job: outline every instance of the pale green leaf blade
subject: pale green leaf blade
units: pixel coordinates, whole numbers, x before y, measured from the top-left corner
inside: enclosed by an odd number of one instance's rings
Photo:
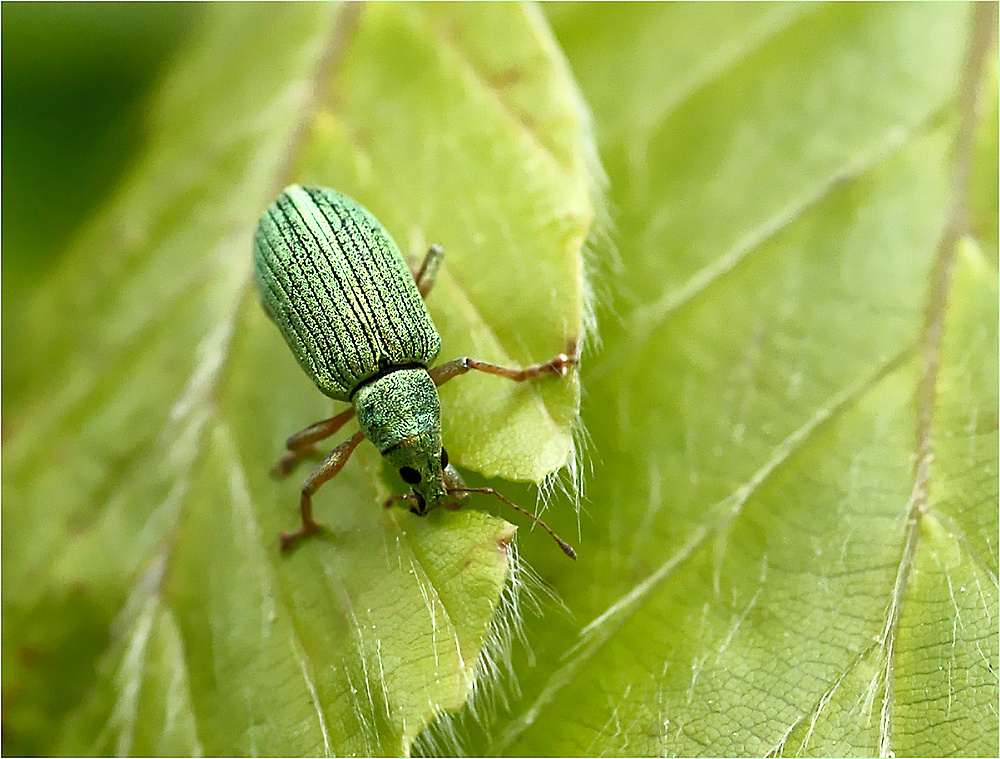
[[[444,340],[439,363],[465,354],[504,365],[524,365],[549,359],[583,337],[585,288],[580,250],[593,222],[597,167],[587,114],[570,80],[544,21],[533,8],[486,4],[466,7],[373,5],[329,88],[329,106],[318,109],[310,124],[311,137],[294,173],[305,181],[318,181],[333,172],[341,190],[364,200],[415,260],[433,242],[446,248],[445,270],[427,301]],[[571,424],[578,406],[577,383],[518,385],[483,376],[469,376],[442,388],[446,445],[453,458],[487,475],[540,481],[572,457]],[[496,29],[521,28],[523,33],[498,41]],[[391,51],[391,58],[367,54],[372,50]],[[499,318],[510,311],[519,315],[516,319]]]
[[[15,410],[4,462],[4,656],[5,722],[33,752],[173,754],[399,754],[436,713],[461,706],[483,673],[480,659],[510,568],[512,525],[474,510],[427,516],[380,508],[389,492],[378,456],[367,446],[316,497],[317,516],[329,530],[287,558],[277,553],[277,535],[297,522],[298,476],[278,485],[266,475],[289,433],[331,412],[260,309],[250,278],[251,241],[257,218],[283,185],[294,181],[326,184],[359,197],[416,256],[430,241],[446,244],[449,256],[430,305],[451,357],[465,354],[514,365],[546,360],[583,336],[585,291],[579,250],[594,215],[595,161],[586,114],[542,17],[531,7],[350,6],[310,4],[212,6],[162,85],[151,111],[149,144],[111,204],[94,220],[41,291],[22,333],[37,406]],[[512,388],[501,381],[456,380],[444,396],[446,439],[454,460],[493,474],[538,481],[569,460],[579,387],[573,376]],[[58,705],[16,698],[18,694],[49,690],[65,694]],[[75,653],[70,671],[52,667],[60,650]]]
[[[624,266],[613,318],[602,324],[605,351],[583,375],[587,393],[583,416],[600,463],[587,490],[582,561],[573,577],[545,564],[575,620],[529,624],[526,633],[539,666],[518,677],[523,697],[470,744],[469,753],[524,755],[995,755],[997,748],[996,262],[973,244],[957,255],[943,299],[934,262],[956,256],[951,210],[968,188],[952,186],[962,122],[971,114],[962,81],[975,15],[969,5],[687,5],[559,6],[550,15],[595,114],[618,222],[617,247]],[[941,375],[928,358],[928,309],[943,327]],[[933,430],[921,436],[921,392],[933,376]],[[923,440],[930,440],[935,458],[925,477],[918,469]]]

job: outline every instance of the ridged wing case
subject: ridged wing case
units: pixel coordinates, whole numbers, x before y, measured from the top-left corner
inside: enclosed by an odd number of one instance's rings
[[[262,216],[255,238],[254,253],[257,282],[265,309],[278,326],[298,360],[323,393],[337,400],[347,400],[359,383],[389,367],[411,364],[430,365],[440,349],[440,340],[413,279],[394,241],[379,222],[356,201],[331,190],[293,186],[287,188]]]

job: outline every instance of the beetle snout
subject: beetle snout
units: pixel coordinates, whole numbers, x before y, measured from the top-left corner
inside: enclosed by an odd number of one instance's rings
[[[433,508],[443,505],[447,506],[449,494],[439,472],[430,471],[425,481],[418,487],[413,488],[414,494],[422,510],[422,514]]]
[[[416,515],[421,516],[425,515],[427,511],[425,499],[418,493],[414,492],[413,495],[413,505],[409,508],[410,512]]]

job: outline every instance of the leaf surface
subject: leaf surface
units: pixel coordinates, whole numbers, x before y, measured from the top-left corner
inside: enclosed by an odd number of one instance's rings
[[[537,668],[515,667],[523,696],[463,749],[474,755],[994,755],[997,751],[997,277],[994,241],[966,236],[962,218],[996,219],[996,193],[970,191],[971,161],[996,150],[995,103],[983,61],[995,55],[995,8],[946,5],[641,4],[596,8],[585,5],[550,8],[553,24],[594,112],[617,220],[620,273],[612,317],[602,320],[603,353],[584,369],[584,418],[598,463],[588,486],[579,563],[571,582],[555,562],[540,556],[539,572],[555,581],[574,618],[531,623],[525,629]]]
[[[22,350],[33,356],[23,384],[34,391],[8,418],[12,435],[4,450],[4,645],[5,751],[144,754],[401,754],[434,714],[461,706],[482,674],[480,660],[509,572],[513,526],[476,510],[418,516],[380,507],[390,492],[378,457],[368,445],[315,498],[318,519],[329,529],[287,558],[278,553],[277,534],[295,526],[299,476],[277,485],[266,475],[288,435],[333,411],[301,371],[260,308],[251,280],[251,240],[260,212],[291,181],[333,186],[366,204],[416,259],[432,241],[446,245],[449,257],[429,305],[446,345],[442,360],[466,354],[512,366],[546,360],[582,336],[584,288],[579,251],[594,213],[593,145],[579,97],[541,16],[532,8],[294,4],[211,7],[161,86],[151,111],[148,143],[110,204],[88,226],[25,316]],[[538,481],[570,459],[579,388],[573,377],[510,387],[496,377],[458,379],[444,391],[446,441],[453,460],[491,475]]]

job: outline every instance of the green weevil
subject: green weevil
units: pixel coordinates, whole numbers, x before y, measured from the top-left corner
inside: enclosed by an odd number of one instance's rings
[[[520,381],[546,374],[562,376],[579,360],[575,346],[546,363],[515,370],[464,357],[430,368],[442,343],[423,300],[432,285],[443,256],[443,249],[431,245],[418,271],[412,273],[390,235],[369,211],[351,198],[328,189],[294,185],[286,188],[261,218],[254,240],[255,276],[264,309],[279,328],[301,366],[325,396],[353,404],[347,410],[309,426],[287,439],[287,452],[272,469],[277,476],[287,475],[299,461],[316,453],[315,444],[331,436],[356,414],[361,429],[326,455],[302,485],[300,500],[301,528],[281,536],[282,552],[322,529],[312,516],[312,495],[340,471],[360,442],[367,437],[413,491],[387,500],[386,508],[398,501],[409,502],[411,511],[421,516],[435,506],[458,509],[472,492],[490,493],[541,525],[572,559],[576,553],[543,522],[490,488],[467,488],[443,449],[438,386],[472,369]]]

